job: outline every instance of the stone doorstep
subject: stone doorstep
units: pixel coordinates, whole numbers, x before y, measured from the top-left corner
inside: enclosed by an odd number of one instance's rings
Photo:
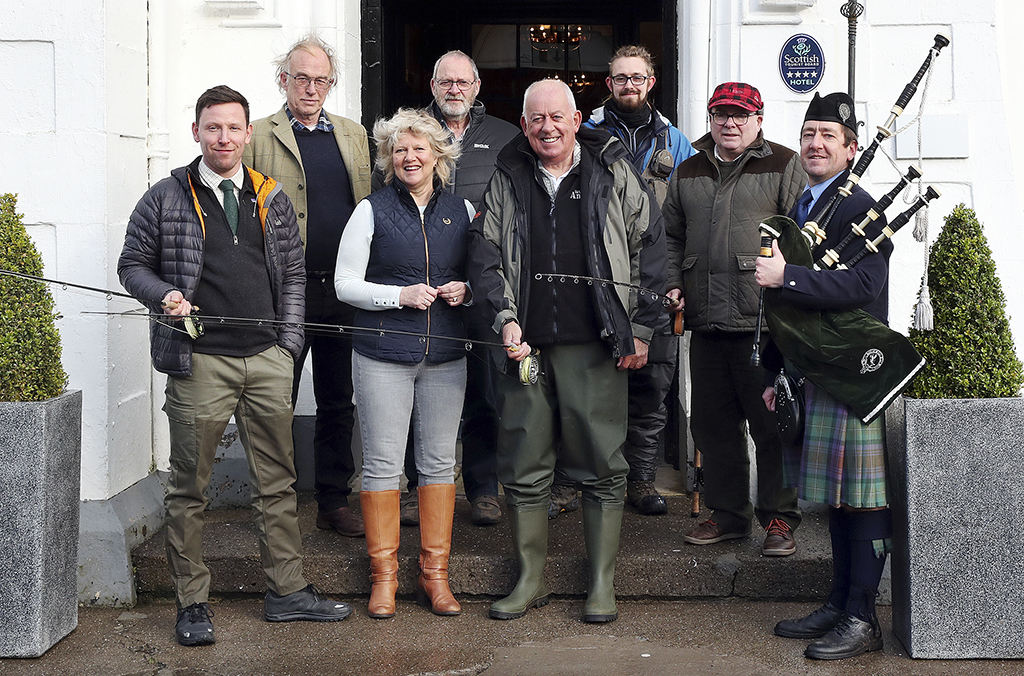
[[[825,597],[831,584],[831,558],[826,514],[808,514],[796,534],[798,551],[790,557],[762,557],[763,532],[756,524],[750,538],[697,547],[683,542],[683,534],[700,521],[691,517],[687,496],[668,496],[669,515],[644,518],[628,507],[624,516],[616,579],[616,593],[622,597],[690,598],[729,597],[781,600],[815,600]],[[517,569],[506,515],[496,527],[476,527],[469,522],[470,506],[462,495],[457,502],[449,573],[453,593],[472,596],[501,596],[512,590]],[[205,532],[205,560],[212,573],[213,594],[262,594],[265,589],[250,508],[209,510]],[[300,493],[299,514],[305,552],[305,578],[331,595],[363,595],[369,592],[369,567],[364,538],[349,538],[315,527],[316,504],[310,493]],[[587,572],[582,530],[582,511],[575,511],[549,521],[549,552],[545,576],[553,595],[585,596]],[[172,596],[162,531],[137,548],[132,555],[138,593]],[[399,594],[415,594],[418,548],[418,529],[403,526],[400,550]],[[890,593],[886,576],[879,602],[889,603]]]

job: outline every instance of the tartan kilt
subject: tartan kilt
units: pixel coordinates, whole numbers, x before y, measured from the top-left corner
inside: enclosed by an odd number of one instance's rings
[[[799,487],[799,497],[804,500],[838,507],[841,503],[856,508],[875,508],[888,506],[884,416],[880,416],[867,425],[851,414],[847,407],[823,390],[806,380],[804,384],[806,419],[803,446],[783,448],[783,477],[786,487]]]

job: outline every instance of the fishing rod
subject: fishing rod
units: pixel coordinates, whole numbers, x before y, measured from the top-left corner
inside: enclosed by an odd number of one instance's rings
[[[423,341],[434,339],[462,342],[468,353],[476,345],[499,348],[515,352],[519,346],[505,344],[500,342],[387,329],[271,319],[207,315],[197,312],[182,316],[132,310],[125,312],[81,311],[85,315],[114,316],[145,319],[162,323],[172,330],[184,333],[195,341],[205,334],[205,322],[224,327],[272,326],[276,328],[296,327],[318,335],[336,335],[348,333],[376,333],[382,336],[387,334],[417,337]],[[0,269],[0,274],[38,283],[56,284],[64,288],[76,288],[105,295],[108,300],[114,297],[130,299],[139,302],[137,298],[126,293],[59,280],[51,279]],[[536,384],[540,373],[539,361],[535,358],[540,352],[534,348],[532,353],[520,362],[518,377],[522,384]],[[163,302],[160,306],[173,309],[179,304],[173,302]],[[182,322],[182,328],[172,325],[178,321]],[[193,306],[194,311],[200,310]]]
[[[203,335],[205,328],[201,321],[205,320],[209,324],[224,327],[255,327],[271,326],[280,328],[289,327],[303,328],[304,332],[319,335],[343,335],[347,333],[377,334],[378,336],[393,335],[416,337],[422,342],[430,340],[445,340],[463,343],[466,352],[472,352],[474,345],[500,348],[512,352],[518,351],[518,345],[508,345],[499,342],[390,329],[363,327],[348,325],[249,318],[224,316],[188,315],[180,319],[193,320],[197,326],[198,335],[193,335],[192,331],[185,330],[194,340]],[[518,381],[524,385],[537,384],[540,374],[539,349],[532,348],[531,353],[518,363]],[[132,311],[122,313],[91,311],[84,311],[80,314],[107,316],[116,316],[148,319],[165,323],[169,319],[179,319],[175,316],[158,313],[143,313]],[[182,331],[173,326],[168,325],[170,329]]]
[[[114,296],[138,301],[135,297],[129,294],[112,290],[78,284],[61,280],[54,280],[8,270],[0,269],[0,274],[11,277],[39,283],[46,283],[57,284],[66,289],[70,287],[104,294],[110,301]],[[158,315],[167,318],[174,318],[182,321],[183,328],[169,326],[174,330],[182,332],[188,335],[194,340],[200,337],[205,333],[201,321],[194,315],[181,316],[165,315]],[[161,307],[172,309],[177,307],[178,303],[174,301],[162,301]]]
[[[499,342],[390,329],[364,327],[349,325],[291,321],[285,320],[210,315],[196,314],[197,319],[203,322],[203,326],[218,326],[235,328],[246,327],[260,327],[271,326],[277,328],[293,327],[301,328],[306,332],[318,335],[332,335],[350,333],[360,333],[384,335],[388,334],[418,337],[423,341],[431,339],[446,340],[465,343],[468,351],[474,344],[507,349],[512,347]],[[116,316],[151,319],[156,321],[172,319],[176,320],[182,317],[158,313],[143,313],[135,311],[121,312],[81,311],[82,315]]]
[[[584,281],[591,285],[595,283],[625,287],[636,291],[641,295],[649,295],[652,299],[656,300],[660,299],[663,307],[672,307],[676,302],[676,300],[650,289],[635,284],[608,279],[578,275],[549,272],[547,273],[537,273],[533,276],[537,281],[541,281],[546,277],[548,282],[554,282],[556,278],[560,282],[564,283],[570,280],[576,283]]]

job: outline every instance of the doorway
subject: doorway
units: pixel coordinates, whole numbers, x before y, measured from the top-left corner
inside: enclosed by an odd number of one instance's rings
[[[423,107],[432,100],[429,85],[435,60],[449,50],[458,49],[472,56],[479,67],[482,84],[479,99],[486,105],[488,113],[518,125],[525,88],[534,81],[554,76],[570,84],[585,120],[608,94],[605,79],[610,58],[617,46],[633,43],[644,44],[654,56],[658,81],[651,98],[658,110],[676,110],[676,3],[671,0],[624,4],[621,0],[590,0],[586,2],[555,2],[540,0],[454,0],[440,4],[411,0],[362,0],[363,63],[362,122],[369,130],[378,117],[391,115],[401,106]]]

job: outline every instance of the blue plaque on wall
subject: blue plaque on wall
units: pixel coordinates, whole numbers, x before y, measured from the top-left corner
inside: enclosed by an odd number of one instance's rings
[[[779,66],[781,76],[787,87],[795,93],[808,93],[817,88],[823,77],[825,66],[825,61],[822,49],[816,40],[809,35],[798,34],[791,37],[785,44],[780,53]]]

